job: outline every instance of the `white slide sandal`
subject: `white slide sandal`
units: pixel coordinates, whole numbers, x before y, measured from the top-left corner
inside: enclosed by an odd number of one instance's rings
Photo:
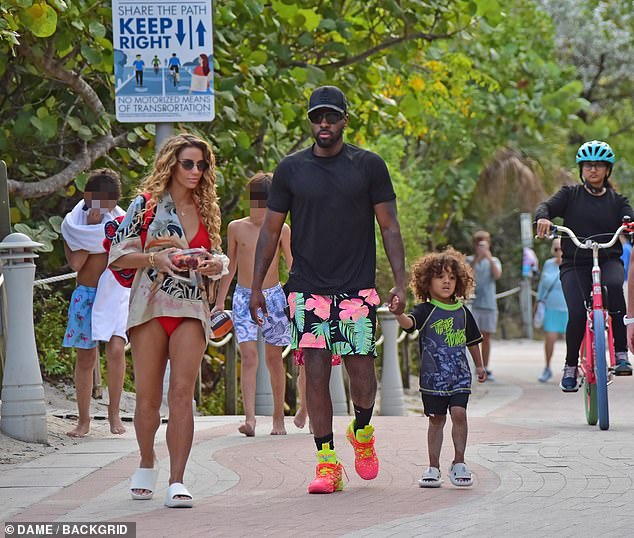
[[[165,506],[172,508],[193,508],[193,497],[187,489],[182,483],[174,482],[168,488],[164,502]],[[187,499],[179,499],[178,496],[183,496],[190,497]]]
[[[133,500],[151,500],[155,491],[159,470],[156,466],[155,468],[137,468],[130,479],[130,494]],[[147,490],[151,492],[148,494],[139,494],[134,492],[134,490]]]

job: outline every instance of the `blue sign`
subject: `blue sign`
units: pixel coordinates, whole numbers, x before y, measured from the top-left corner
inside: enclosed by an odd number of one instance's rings
[[[214,117],[212,15],[211,0],[189,0],[180,2],[172,0],[112,0],[116,116],[119,122],[183,122],[212,121]]]

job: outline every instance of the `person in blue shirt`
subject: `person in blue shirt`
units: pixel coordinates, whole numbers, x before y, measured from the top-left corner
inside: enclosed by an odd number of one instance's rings
[[[143,86],[143,76],[144,62],[140,54],[137,54],[135,60],[133,64],[135,71],[135,82],[137,86]]]
[[[623,251],[621,256],[621,260],[624,265],[624,285],[623,285],[625,301],[626,301],[626,307],[628,303],[628,294],[627,290],[628,282],[628,272],[632,250],[632,246],[629,236],[621,235],[619,238],[622,245]]]
[[[559,275],[562,257],[561,239],[557,237],[553,240],[551,250],[553,256],[544,263],[537,290],[537,302],[544,302],[545,310],[543,326],[544,336],[545,367],[538,380],[543,383],[547,382],[552,376],[552,372],[550,366],[555,344],[560,335],[565,335],[568,321],[568,311]]]

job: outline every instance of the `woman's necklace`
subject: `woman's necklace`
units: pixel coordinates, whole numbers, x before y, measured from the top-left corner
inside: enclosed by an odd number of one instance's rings
[[[181,217],[185,217],[188,212],[193,206],[193,204],[189,204],[191,205],[186,206],[181,209],[176,208],[177,212],[177,214]]]

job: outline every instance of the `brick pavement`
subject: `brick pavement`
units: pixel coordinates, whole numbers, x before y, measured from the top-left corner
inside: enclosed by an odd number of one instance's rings
[[[382,470],[376,480],[366,483],[355,474],[352,450],[344,439],[348,417],[335,417],[335,443],[350,479],[342,493],[320,496],[307,495],[306,488],[313,475],[315,462],[313,438],[287,421],[288,437],[269,436],[270,418],[258,419],[258,436],[248,439],[236,433],[239,417],[208,417],[197,419],[195,441],[185,482],[195,497],[194,510],[171,510],[161,506],[167,483],[167,451],[162,441],[157,448],[160,465],[159,488],[153,501],[131,501],[127,494],[127,479],[137,463],[135,439],[130,431],[123,439],[86,439],[57,453],[23,465],[6,466],[0,478],[0,520],[5,521],[136,521],[138,536],[323,536],[385,537],[390,536],[628,536],[633,534],[634,426],[630,410],[634,396],[634,378],[618,378],[610,388],[611,429],[605,432],[585,424],[581,395],[563,395],[553,380],[544,386],[535,380],[542,368],[541,345],[535,342],[494,342],[492,362],[497,381],[478,386],[470,407],[470,441],[466,457],[477,477],[472,489],[454,488],[448,481],[438,490],[419,489],[415,483],[426,466],[426,420],[419,416],[373,418]],[[442,458],[443,473],[451,462],[450,430],[446,428],[446,444]],[[562,342],[556,351],[563,353]]]

